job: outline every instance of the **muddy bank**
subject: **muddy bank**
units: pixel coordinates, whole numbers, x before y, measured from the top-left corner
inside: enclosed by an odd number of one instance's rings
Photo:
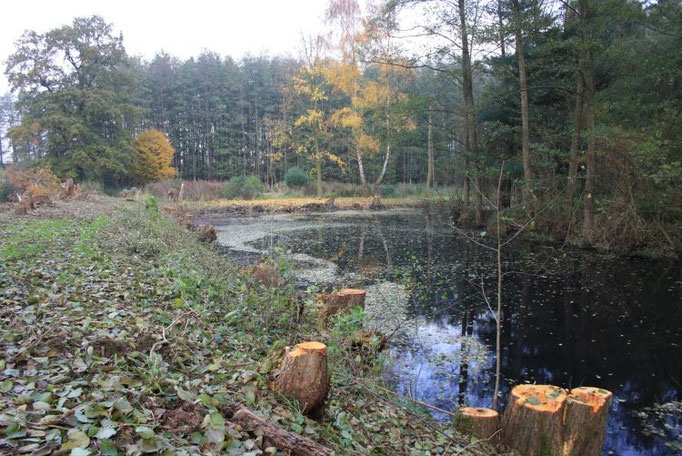
[[[195,216],[220,215],[252,215],[282,213],[304,213],[328,211],[367,210],[376,210],[392,208],[420,207],[424,205],[424,201],[420,199],[378,199],[370,198],[288,198],[284,199],[236,200],[221,200],[206,202],[186,203],[182,205],[183,209]]]

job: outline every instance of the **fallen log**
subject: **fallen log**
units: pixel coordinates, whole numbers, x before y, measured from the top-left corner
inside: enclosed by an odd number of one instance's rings
[[[325,306],[324,313],[325,319],[340,312],[345,312],[356,306],[364,307],[366,292],[360,289],[341,289],[343,290],[326,295],[324,299]]]
[[[502,442],[507,446],[526,456],[557,455],[561,454],[563,450],[563,419],[564,409],[568,393],[562,388],[550,385],[518,385],[512,389],[508,405],[504,413],[502,424]]]
[[[327,346],[319,342],[304,342],[297,345],[293,350],[287,349],[280,368],[275,372],[272,386],[274,390],[280,393],[297,399],[303,413],[308,413],[316,409],[324,402],[330,389],[329,376],[327,370]]]
[[[566,408],[564,422],[564,437],[563,456],[600,456],[604,441],[609,408],[613,393],[603,389],[592,387],[580,387],[572,389],[566,400]]]
[[[495,436],[499,428],[499,415],[497,411],[486,408],[465,407],[460,409],[455,419],[455,428],[465,434],[471,435],[480,440],[490,440]]]
[[[277,449],[289,455],[300,456],[331,456],[332,450],[310,439],[289,431],[287,431],[264,419],[258,416],[243,406],[240,406],[231,419],[232,422],[238,424],[243,428],[254,433],[261,434],[272,442]]]

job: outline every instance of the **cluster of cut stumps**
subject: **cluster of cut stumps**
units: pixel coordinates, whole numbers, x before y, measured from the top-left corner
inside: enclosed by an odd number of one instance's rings
[[[515,450],[524,455],[600,456],[604,440],[609,407],[612,397],[612,393],[603,389],[592,387],[580,387],[567,390],[553,385],[535,385],[527,384],[517,386],[512,389],[508,405],[500,422],[498,413],[492,409],[478,408],[463,408],[459,412],[456,422],[460,429],[477,437]]]
[[[50,193],[37,185],[33,185],[22,193],[16,193],[15,197],[17,204],[15,207],[15,215],[25,215],[30,211],[34,210],[41,206],[53,207],[54,203],[50,197]],[[73,179],[69,178],[64,182],[60,184],[59,198],[63,200],[78,199],[82,200],[87,197],[79,183],[75,185]]]

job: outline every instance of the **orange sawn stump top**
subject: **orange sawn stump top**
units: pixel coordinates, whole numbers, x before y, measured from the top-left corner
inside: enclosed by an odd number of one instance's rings
[[[612,392],[596,387],[578,387],[571,390],[571,395],[579,398],[586,403],[592,408],[593,413],[597,413],[603,409],[605,405],[609,403],[612,396]]]
[[[512,395],[516,404],[541,412],[555,413],[562,408],[567,396],[567,391],[562,388],[550,385],[529,385],[519,385],[513,388]]]
[[[297,344],[294,349],[289,352],[287,356],[295,357],[302,356],[312,352],[316,352],[322,354],[326,354],[327,349],[326,345],[320,342],[316,342],[305,342]]]

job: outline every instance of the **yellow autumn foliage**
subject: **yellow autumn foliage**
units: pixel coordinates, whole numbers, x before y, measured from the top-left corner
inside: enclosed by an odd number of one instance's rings
[[[137,179],[143,182],[148,182],[175,177],[175,170],[171,165],[172,159],[175,151],[167,138],[160,130],[150,129],[139,134],[135,139],[133,144],[137,153],[132,165],[132,170]]]

